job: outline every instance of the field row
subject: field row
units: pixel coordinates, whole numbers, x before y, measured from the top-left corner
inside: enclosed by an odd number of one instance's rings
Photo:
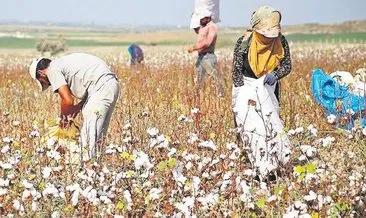
[[[63,36],[66,41],[66,46],[71,47],[119,46],[124,46],[133,43],[144,45],[186,45],[194,43],[196,35],[192,32],[184,31],[179,31],[171,33],[166,32],[150,33],[128,33],[124,34],[112,33],[87,32],[79,33],[51,33],[46,37],[50,40],[56,40],[60,35]],[[353,33],[311,34],[306,34],[296,33],[287,35],[288,41],[296,43],[324,43],[328,44],[343,43],[366,43],[366,32],[357,32]],[[0,48],[12,49],[27,48],[34,48],[39,40],[43,36],[23,35],[6,35],[1,37],[0,38]],[[235,32],[231,31],[223,31],[218,38],[217,47],[232,47],[241,33],[239,31]]]

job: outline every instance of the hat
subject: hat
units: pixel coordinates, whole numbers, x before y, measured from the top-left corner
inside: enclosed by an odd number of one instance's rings
[[[193,13],[191,18],[190,29],[194,29],[200,27],[200,19],[199,19],[197,14],[195,13]]]
[[[42,85],[39,80],[38,80],[36,76],[37,74],[36,69],[37,71],[37,66],[40,61],[46,57],[40,57],[36,59],[34,59],[29,68],[29,73],[32,78],[36,81],[38,86],[40,87],[41,91],[44,91]]]
[[[254,30],[259,33],[269,38],[273,38],[278,37],[279,34],[281,29],[280,27],[281,15],[280,11],[269,6],[263,6],[254,11],[251,17],[251,25],[253,29]]]

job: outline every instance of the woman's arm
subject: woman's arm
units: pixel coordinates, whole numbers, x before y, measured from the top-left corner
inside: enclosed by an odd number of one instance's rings
[[[243,66],[244,68],[243,52],[241,48],[242,43],[244,36],[241,36],[237,41],[236,45],[235,46],[233,54],[232,73],[233,86],[235,87],[239,87],[244,85],[244,80],[242,72]]]
[[[280,62],[273,72],[278,79],[281,79],[286,76],[291,72],[292,66],[290,54],[290,50],[289,45],[285,37],[283,35],[281,38],[281,42],[284,49],[284,57]]]

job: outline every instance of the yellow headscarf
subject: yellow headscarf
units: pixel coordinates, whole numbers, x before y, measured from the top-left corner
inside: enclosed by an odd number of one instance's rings
[[[274,38],[267,38],[258,33],[253,30],[253,35],[251,43],[249,48],[249,52],[248,57],[250,66],[257,77],[261,77],[267,73],[272,72],[279,63],[284,56],[284,50],[281,42],[280,37]]]
[[[280,25],[281,15],[279,11],[268,6],[263,6],[253,13],[251,23],[252,23],[253,33],[252,39],[250,44],[248,57],[250,66],[257,77],[260,77],[274,70],[278,65],[280,61],[284,56],[284,50],[281,42]],[[268,35],[271,37],[266,37],[263,35]],[[271,38],[276,35],[278,37]]]

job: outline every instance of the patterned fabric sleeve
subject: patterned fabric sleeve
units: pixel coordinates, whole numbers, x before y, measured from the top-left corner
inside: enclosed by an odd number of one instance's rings
[[[277,66],[273,72],[279,80],[286,76],[291,72],[292,66],[291,61],[289,44],[284,36],[281,37],[281,42],[284,49],[284,58],[280,61],[279,66]]]
[[[245,47],[243,48],[242,44],[244,44],[247,42],[243,42],[245,35],[243,35],[238,39],[234,49],[233,55],[232,74],[233,85],[232,92],[232,107],[234,107],[235,106],[240,87],[244,85],[244,78],[242,72],[244,65],[244,52],[246,48]]]
[[[246,50],[242,48],[242,44],[244,36],[241,36],[237,41],[236,45],[235,46],[233,55],[232,72],[232,78],[234,87],[239,87],[244,85],[244,80],[242,72],[244,65],[244,50]]]

